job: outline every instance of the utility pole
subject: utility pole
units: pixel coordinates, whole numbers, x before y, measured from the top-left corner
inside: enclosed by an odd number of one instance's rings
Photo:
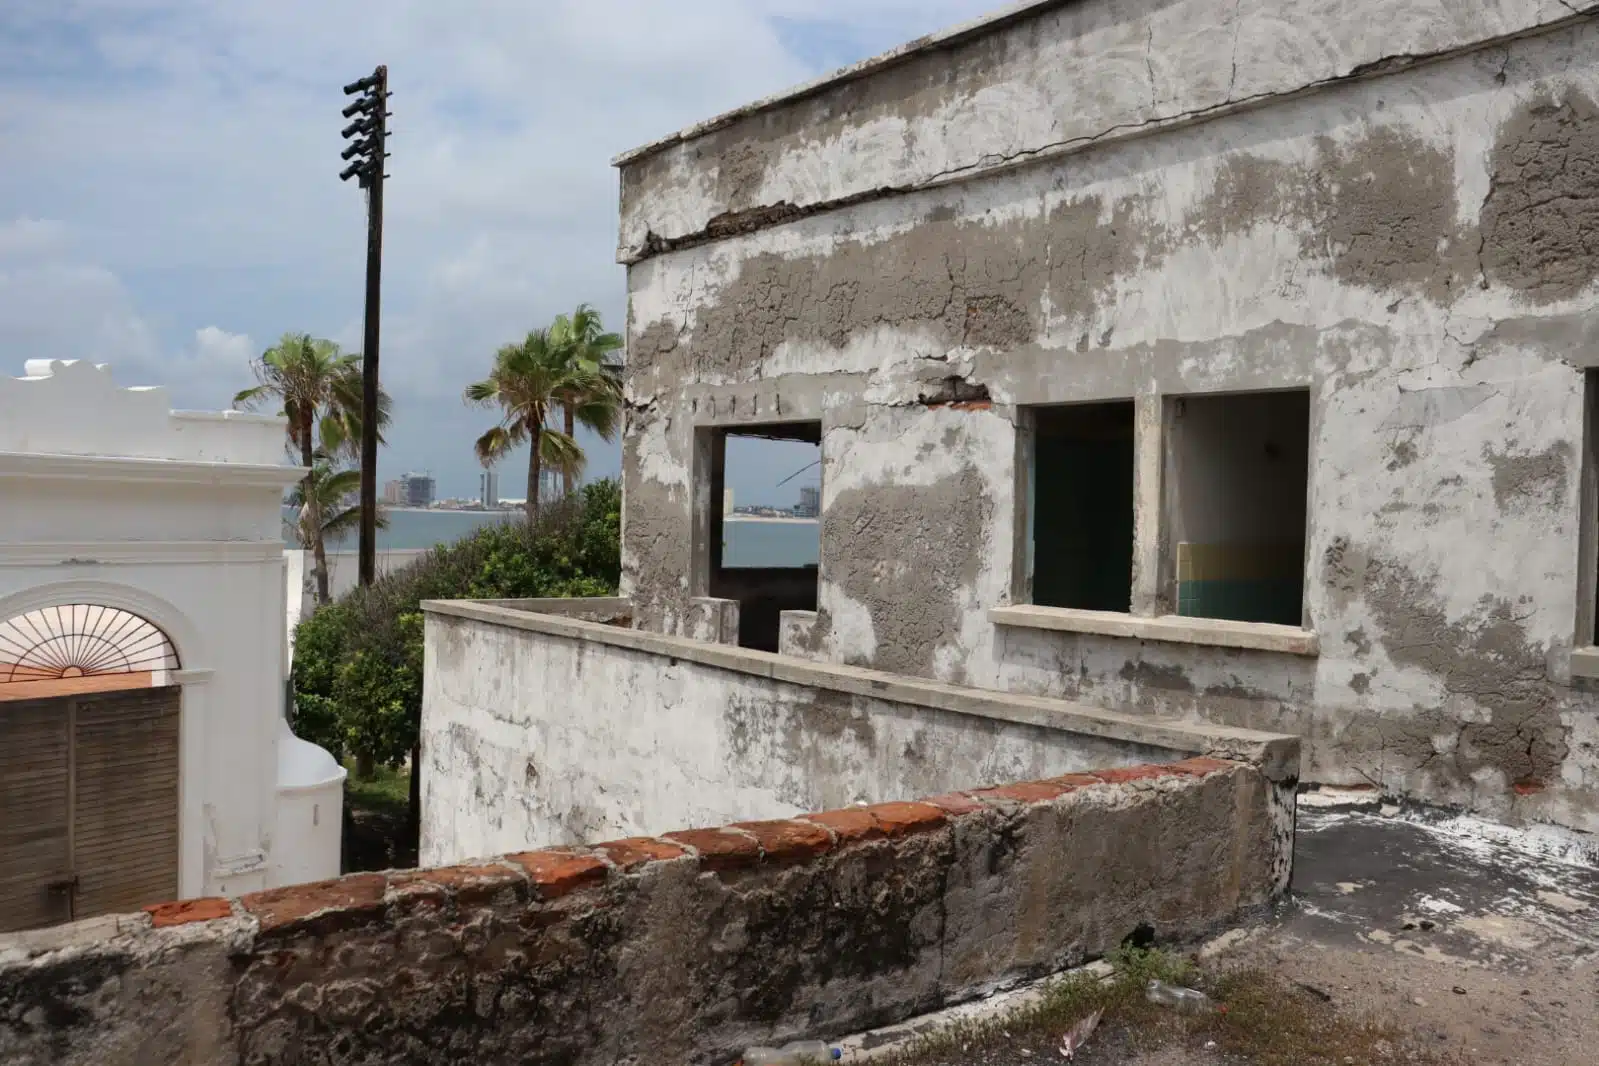
[[[368,225],[362,378],[363,388],[360,501],[359,584],[366,587],[375,580],[379,382],[379,366],[383,193],[386,153],[388,84],[386,66],[379,65],[372,74],[344,87],[345,96],[362,94],[343,110],[343,117],[356,119],[343,130],[343,138],[354,139],[340,154],[350,165],[339,175],[343,182],[355,176],[368,197]]]

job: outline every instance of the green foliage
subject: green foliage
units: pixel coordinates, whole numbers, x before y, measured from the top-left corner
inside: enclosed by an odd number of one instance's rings
[[[489,525],[452,544],[438,547],[406,567],[315,611],[296,631],[293,677],[295,695],[294,730],[299,736],[325,747],[338,759],[359,753],[369,754],[381,765],[398,766],[416,742],[421,707],[423,644],[423,599],[497,599],[615,595],[619,579],[620,487],[613,479],[586,485],[575,497],[543,512],[535,524],[519,519]]]
[[[1142,990],[1152,979],[1175,985],[1184,985],[1195,978],[1195,966],[1190,958],[1156,948],[1140,948],[1125,943],[1106,954],[1105,959],[1116,972],[1118,979],[1128,981],[1133,988]]]

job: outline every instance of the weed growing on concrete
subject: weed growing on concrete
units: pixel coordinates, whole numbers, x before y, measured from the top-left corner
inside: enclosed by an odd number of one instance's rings
[[[1096,1009],[1105,1011],[1099,1030],[1076,1060],[1088,1066],[1136,1060],[1140,1055],[1163,1051],[1161,1062],[1187,1061],[1182,1052],[1192,1052],[1194,1062],[1259,1066],[1364,1066],[1399,1062],[1444,1066],[1459,1061],[1411,1044],[1403,1032],[1380,1020],[1341,1012],[1337,1005],[1264,969],[1206,970],[1192,957],[1162,950],[1124,947],[1106,956],[1111,972],[1076,971],[1050,984],[1038,1000],[1001,1015],[962,1023],[928,1034],[916,1044],[883,1060],[886,1066],[1002,1066],[1054,1057],[1061,1034]],[[1145,993],[1149,980],[1199,988],[1219,1005],[1213,1013],[1185,1015],[1147,1001]]]

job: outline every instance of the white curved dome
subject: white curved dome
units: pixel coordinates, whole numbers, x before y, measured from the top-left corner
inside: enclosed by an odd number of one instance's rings
[[[282,789],[305,789],[342,782],[348,773],[325,749],[295,736],[284,719],[280,719],[280,730],[278,743],[277,788]]]

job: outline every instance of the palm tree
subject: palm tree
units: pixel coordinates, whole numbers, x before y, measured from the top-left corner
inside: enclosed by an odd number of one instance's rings
[[[352,504],[351,498],[359,495],[361,471],[354,469],[337,469],[325,454],[317,453],[307,475],[295,488],[289,498],[290,506],[298,508],[298,516],[294,526],[299,542],[312,545],[317,557],[316,575],[318,604],[326,604],[330,599],[329,579],[324,546],[327,539],[334,539],[359,528],[361,511],[358,500]],[[387,528],[387,515],[380,509],[375,517],[378,528]]]
[[[357,458],[361,434],[363,401],[360,355],[341,352],[336,344],[301,333],[287,333],[251,365],[258,384],[235,394],[234,406],[248,409],[265,402],[276,402],[288,420],[286,446],[307,470],[306,484],[314,477],[319,455],[328,463],[339,457]],[[321,523],[314,521],[302,530],[301,545],[312,547],[320,604],[328,601],[328,580],[324,536]],[[382,429],[390,421],[391,401],[380,389],[377,416],[380,442]]]
[[[574,440],[579,408],[589,408],[584,423],[597,431],[608,443],[613,438],[620,412],[621,386],[620,367],[608,361],[608,355],[624,346],[619,334],[605,332],[600,313],[587,304],[580,304],[571,316],[559,315],[551,326],[552,337],[560,344],[569,348],[568,356],[575,373],[574,388],[566,390],[558,399],[563,415],[563,432]],[[564,495],[571,496],[577,470],[567,467],[562,470]]]
[[[540,474],[545,467],[561,471],[570,484],[586,463],[585,456],[575,437],[576,424],[584,425],[608,440],[613,439],[619,419],[621,395],[615,370],[595,361],[589,345],[606,337],[585,324],[590,340],[574,329],[573,319],[563,326],[558,318],[556,328],[531,331],[522,342],[500,347],[488,378],[467,387],[463,397],[470,404],[501,409],[502,421],[479,438],[474,451],[486,467],[524,443],[530,445],[526,505],[529,520],[537,519],[540,501]],[[551,424],[556,410],[562,410],[564,426],[556,430]]]

